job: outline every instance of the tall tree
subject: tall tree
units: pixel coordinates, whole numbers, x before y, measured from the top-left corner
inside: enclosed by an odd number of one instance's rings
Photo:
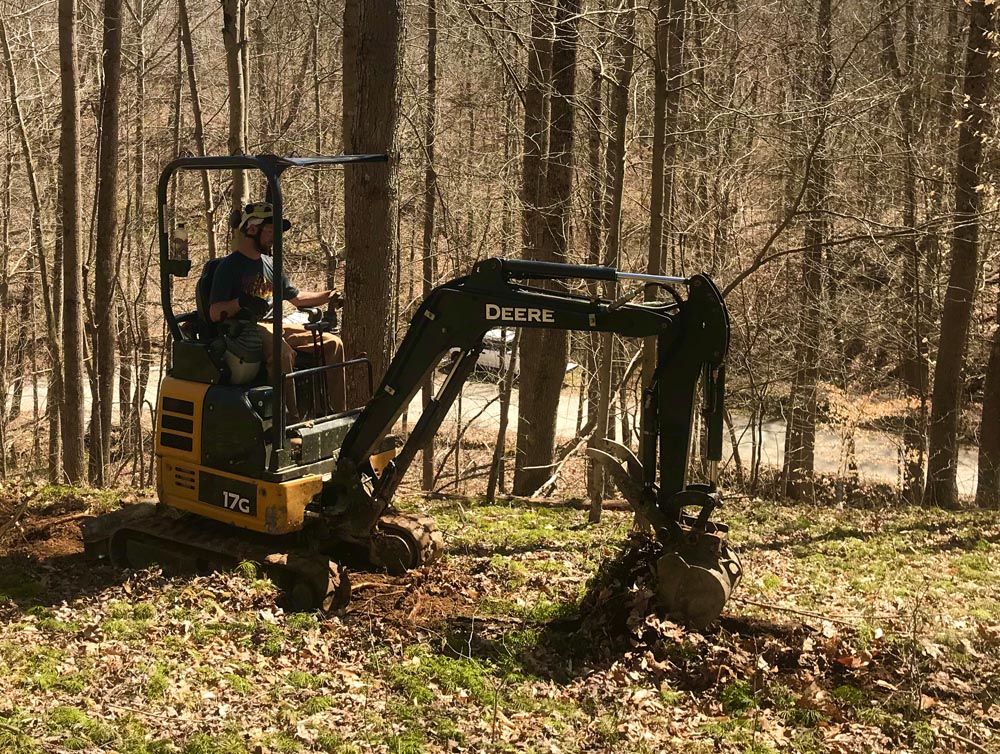
[[[344,276],[346,333],[345,346],[348,355],[368,353],[378,382],[388,365],[394,345],[391,298],[395,285],[395,264],[397,240],[397,157],[398,87],[401,78],[404,0],[385,0],[376,4],[363,0],[346,0],[344,15],[343,71],[343,118],[344,152],[350,154],[387,153],[390,162],[347,167],[344,178],[345,232],[346,255]],[[348,401],[355,406],[366,399],[367,384],[360,370],[353,371],[348,379]]]
[[[903,429],[904,465],[903,497],[910,504],[918,504],[921,497],[924,477],[928,373],[924,339],[921,275],[921,255],[917,229],[917,172],[915,145],[917,137],[915,111],[917,82],[915,72],[917,43],[916,34],[917,21],[914,0],[907,0],[904,6],[903,58],[896,51],[894,15],[890,15],[884,25],[886,60],[889,71],[899,89],[897,100],[900,128],[898,136],[903,160],[902,183],[902,222],[908,233],[899,241],[899,250],[904,261],[902,300],[903,339],[900,372],[907,396],[914,405],[907,406]]]
[[[831,0],[819,0],[817,8],[817,64],[814,82],[810,88],[814,94],[814,138],[812,159],[805,162],[806,178],[806,219],[802,260],[801,313],[795,346],[795,376],[790,400],[791,404],[786,430],[783,475],[788,496],[798,499],[813,499],[819,367],[822,313],[823,249],[830,233],[826,207],[830,181],[826,134],[829,103],[832,99],[834,82],[831,23]]]
[[[610,183],[610,189],[605,198],[603,225],[605,240],[605,256],[601,263],[618,268],[620,257],[622,210],[624,191],[626,142],[630,90],[634,64],[635,0],[626,0],[625,8],[617,25],[614,50],[612,54],[614,76],[609,124],[609,135],[605,156],[605,177]],[[597,372],[598,390],[597,423],[589,445],[599,446],[600,441],[608,435],[612,385],[613,337],[611,333],[601,333]],[[604,481],[603,466],[593,463],[588,478],[588,493],[590,501],[589,519],[593,522],[600,521]],[[614,284],[607,283],[602,295],[610,299],[614,293]]]
[[[47,416],[49,423],[49,475],[52,482],[60,482],[62,469],[60,413],[63,390],[62,348],[59,332],[58,308],[53,300],[55,294],[50,288],[47,274],[46,243],[42,225],[43,214],[39,184],[34,156],[28,134],[25,117],[21,108],[12,54],[7,35],[6,23],[0,19],[0,42],[2,42],[13,116],[17,129],[26,170],[32,211],[31,216],[31,237],[38,263],[52,371],[52,376],[47,403]],[[24,290],[26,304],[31,301],[32,293],[31,286],[27,285]],[[14,392],[15,403],[13,407],[19,410],[20,390]],[[55,270],[56,276],[61,278],[61,270]]]
[[[531,257],[545,261],[565,262],[567,258],[572,187],[575,112],[576,68],[580,0],[558,0],[554,7],[551,61],[551,90],[548,149],[539,204],[542,214],[537,247],[527,249]],[[555,449],[555,430],[559,399],[568,359],[567,334],[561,330],[528,329],[522,336],[518,427],[513,488],[515,494],[531,494],[548,479]],[[527,154],[524,180],[528,180]],[[541,14],[539,6],[535,4],[533,13]],[[526,123],[528,107],[525,103]],[[529,52],[530,59],[536,56]]]
[[[976,495],[976,505],[983,508],[1000,509],[1000,293],[998,293],[996,318],[990,344],[990,350],[984,392],[978,461],[978,477]]]
[[[243,154],[246,150],[246,75],[243,52],[246,41],[242,32],[243,6],[244,0],[222,0],[223,18],[223,38],[226,54],[226,65],[228,85],[229,117],[229,128],[228,145],[230,154]],[[232,205],[233,209],[239,208],[247,202],[248,196],[247,178],[244,170],[233,170]]]
[[[59,0],[58,7],[62,126],[60,141],[62,250],[63,268],[63,301],[64,409],[61,414],[64,474],[71,483],[83,482],[86,470],[84,444],[83,307],[82,259],[80,239],[79,118],[79,104],[77,62],[77,25],[75,0]]]
[[[935,367],[929,439],[927,483],[924,492],[924,504],[950,508],[958,508],[957,472],[958,448],[958,423],[961,410],[962,381],[979,263],[980,190],[984,132],[991,66],[993,6],[984,0],[972,0],[969,9],[969,24],[963,92],[964,110],[959,132],[955,172],[954,230],[951,241],[951,265],[942,316],[938,354]]]
[[[425,298],[430,294],[434,281],[435,198],[436,194],[436,176],[434,158],[434,143],[437,119],[437,49],[438,31],[437,0],[428,0],[427,9],[427,93],[424,141],[425,160],[422,279],[422,291]],[[422,488],[428,490],[432,489],[434,473],[433,463],[434,453],[434,439],[431,435],[422,453]],[[426,375],[422,390],[422,402],[425,409],[433,398],[433,370]]]
[[[650,207],[650,230],[648,244],[647,273],[661,275],[665,273],[664,243],[666,227],[672,223],[671,203],[674,168],[677,146],[677,119],[681,101],[683,69],[683,52],[686,10],[686,0],[658,0],[655,33],[652,168]],[[644,389],[650,384],[655,368],[656,338],[647,338],[644,343],[642,365],[642,382]],[[646,293],[646,299],[654,297],[657,290],[649,288]]]
[[[103,83],[100,115],[100,153],[98,173],[95,290],[95,311],[106,314],[113,310],[115,288],[118,224],[118,160],[122,27],[121,0],[104,0],[103,41]],[[91,453],[97,456],[95,481],[99,486],[105,484],[107,468],[110,460],[112,407],[114,391],[116,341],[115,317],[98,315],[96,325],[97,342],[95,352],[98,377],[98,405],[93,407],[100,420],[93,425],[99,429],[99,437],[91,437]]]
[[[198,84],[190,23],[186,0],[179,0],[178,10],[181,38],[184,50],[194,123],[193,136],[198,155],[203,157],[207,154],[206,150],[201,100]],[[216,257],[215,216],[216,209],[208,171],[201,171],[201,178],[206,224],[209,260]]]

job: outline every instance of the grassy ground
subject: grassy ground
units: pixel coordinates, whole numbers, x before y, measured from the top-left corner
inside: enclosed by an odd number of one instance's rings
[[[561,506],[512,507],[409,499],[400,506],[430,511],[447,534],[448,554],[440,564],[401,579],[355,572],[355,597],[345,613],[331,617],[281,611],[273,587],[248,565],[229,575],[167,579],[153,570],[128,576],[82,560],[75,516],[85,504],[110,505],[64,491],[39,498],[0,561],[0,752],[118,751],[123,752],[412,752],[457,751],[772,752],[937,751],[1000,752],[1000,605],[996,574],[1000,553],[1000,527],[988,513],[812,509],[751,500],[731,505],[726,511],[747,575],[722,621],[705,633],[690,632],[654,615],[649,594],[621,556],[632,522],[625,512],[608,511],[600,525],[589,526],[584,512]]]

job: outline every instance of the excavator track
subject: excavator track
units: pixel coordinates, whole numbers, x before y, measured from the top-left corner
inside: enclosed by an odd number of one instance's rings
[[[85,545],[90,553],[98,556],[106,555],[115,567],[142,568],[158,563],[168,572],[207,572],[214,569],[231,568],[245,561],[254,562],[286,592],[293,610],[336,610],[347,606],[351,593],[350,583],[345,571],[323,554],[300,548],[276,547],[258,539],[251,533],[238,533],[227,525],[191,515],[176,516],[158,511],[152,506],[146,506],[146,511],[125,512],[117,521],[111,513],[84,526]]]
[[[380,518],[372,538],[369,553],[372,562],[387,569],[391,574],[398,575],[408,570],[434,562],[439,558],[444,548],[443,535],[437,527],[435,519],[429,516],[403,513],[391,509]]]

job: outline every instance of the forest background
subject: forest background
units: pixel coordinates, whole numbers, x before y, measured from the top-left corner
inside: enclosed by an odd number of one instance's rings
[[[4,3],[0,12],[5,101],[0,170],[0,474],[105,485],[149,480],[151,444],[145,390],[163,369],[166,338],[156,284],[155,181],[161,167],[178,155],[389,153],[390,164],[361,171],[288,173],[284,205],[294,224],[288,248],[292,278],[344,289],[347,355],[366,351],[381,373],[422,295],[487,256],[525,257],[676,275],[706,271],[724,288],[732,320],[729,380],[730,433],[751,432],[751,458],[729,458],[730,481],[755,492],[775,483],[791,498],[818,499],[829,487],[814,471],[817,424],[833,425],[842,438],[841,474],[831,487],[839,497],[858,491],[854,436],[859,427],[876,427],[899,439],[898,499],[957,508],[956,467],[960,441],[979,445],[978,506],[1000,508],[1000,351],[996,251],[995,127],[992,121],[993,5],[983,2],[696,2],[692,0],[428,0],[421,2],[201,0]],[[543,491],[571,454],[606,435],[638,439],[634,411],[644,369],[638,343],[584,334],[526,331],[521,339],[520,407],[512,488],[518,495]],[[166,213],[173,229],[185,222],[195,264],[228,250],[228,213],[262,190],[245,175],[188,173],[173,184]],[[569,357],[582,366],[572,378],[582,400],[575,439],[556,447],[556,409]],[[489,476],[489,494],[504,485],[503,425],[498,449],[485,464],[461,464],[456,441],[454,479]],[[772,474],[762,464],[763,424],[777,415],[786,425],[783,468]],[[422,473],[425,488],[447,480],[427,453]],[[598,471],[588,470],[587,489],[595,503],[606,493]],[[509,374],[496,389],[509,406]]]

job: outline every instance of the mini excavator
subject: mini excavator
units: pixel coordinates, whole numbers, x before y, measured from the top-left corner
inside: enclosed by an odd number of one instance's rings
[[[289,158],[266,156],[182,157],[166,166],[158,183],[160,283],[163,312],[172,340],[172,364],[160,386],[155,425],[156,503],[130,505],[84,524],[85,551],[120,567],[139,568],[156,563],[168,570],[206,570],[254,560],[284,589],[294,609],[338,609],[351,598],[345,563],[361,557],[367,564],[396,574],[434,562],[443,551],[443,538],[432,517],[401,512],[392,506],[393,495],[419,449],[435,434],[475,365],[488,331],[499,326],[607,332],[635,338],[656,338],[656,368],[641,405],[643,436],[641,459],[626,446],[609,440],[587,452],[606,467],[628,503],[651,525],[661,550],[655,567],[658,598],[665,609],[693,627],[704,627],[716,619],[742,575],[740,561],[728,543],[728,527],[710,520],[721,501],[717,486],[718,464],[722,456],[723,403],[730,320],[720,291],[706,274],[683,278],[621,272],[611,268],[492,258],[477,262],[470,273],[440,285],[422,302],[382,380],[363,407],[288,424],[283,396],[286,380],[315,380],[328,369],[367,369],[371,385],[371,364],[361,358],[335,364],[299,365],[270,383],[263,368],[250,380],[234,380],[225,343],[239,340],[219,332],[207,318],[208,266],[195,291],[199,311],[175,316],[172,303],[173,278],[190,274],[190,260],[171,258],[166,191],[177,170],[258,169],[265,177],[274,214],[273,265],[275,280],[283,274],[281,176],[286,169],[340,165],[356,171],[386,155]],[[579,295],[549,282],[584,280],[661,286],[671,293],[671,301],[636,302],[628,295],[616,300]],[[446,377],[402,446],[387,437],[426,377],[450,351],[454,355]],[[700,381],[708,440],[708,484],[687,482],[695,402]],[[278,285],[272,314],[275,353],[280,353],[282,290]],[[687,288],[686,298],[677,294],[672,285]]]

